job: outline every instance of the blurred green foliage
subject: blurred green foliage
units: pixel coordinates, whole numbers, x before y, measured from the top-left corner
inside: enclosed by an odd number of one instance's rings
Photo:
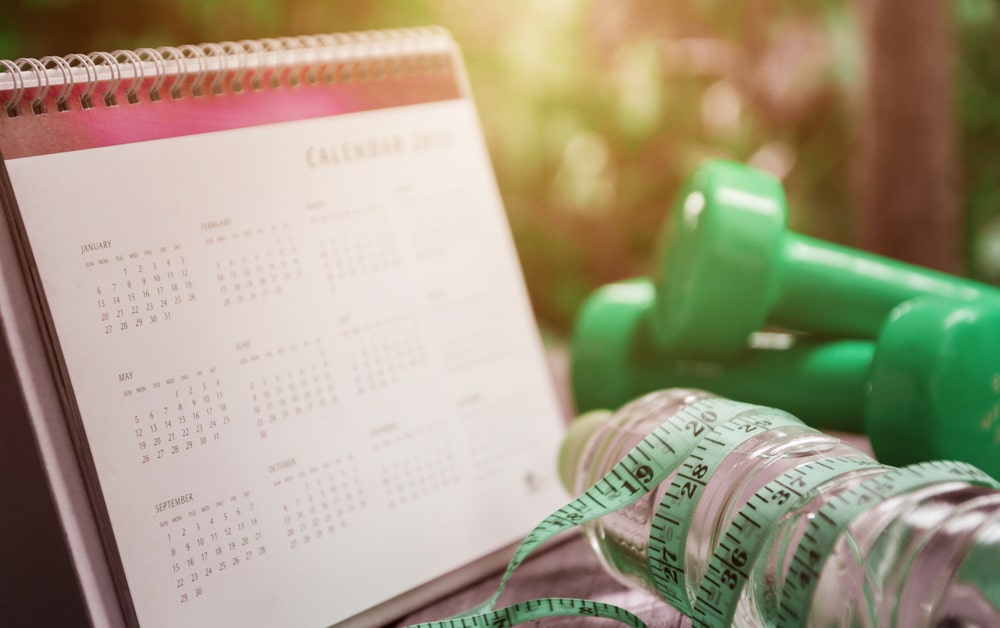
[[[996,0],[960,0],[955,5],[959,29],[959,98],[962,157],[964,168],[964,183],[969,272],[984,280],[1000,283],[1000,57],[997,52],[1000,41],[1000,3]]]
[[[854,4],[845,0],[807,3],[784,0],[681,0],[509,0],[501,3],[470,0],[383,0],[373,3],[320,0],[99,0],[6,0],[0,27],[0,59],[28,56],[431,24],[446,26],[461,45],[535,310],[544,330],[563,336],[580,301],[599,284],[651,271],[661,223],[683,178],[706,156],[722,156],[752,163],[776,173],[787,184],[792,228],[838,242],[849,239],[850,165],[856,139],[862,52]],[[1000,30],[996,0],[960,0],[957,10],[962,28],[962,121],[970,229],[997,231],[993,268],[1000,277],[1000,59],[994,53]],[[993,251],[983,238],[976,250]]]

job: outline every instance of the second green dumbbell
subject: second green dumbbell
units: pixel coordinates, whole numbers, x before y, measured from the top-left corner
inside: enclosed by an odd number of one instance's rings
[[[745,402],[778,407],[799,417],[807,423],[852,432],[863,431],[863,395],[875,348],[871,340],[847,339],[822,343],[811,342],[804,339],[789,346],[747,348],[737,357],[722,361],[679,356],[659,348],[652,338],[652,321],[655,311],[655,287],[647,278],[605,285],[588,297],[575,318],[570,348],[570,381],[577,412],[617,407],[645,393],[668,387],[686,387],[699,388]],[[788,336],[772,335],[773,340],[792,339]]]
[[[924,294],[972,302],[986,294],[1000,295],[998,288],[786,231],[787,215],[785,196],[780,182],[763,172],[734,162],[710,160],[692,175],[676,203],[665,240],[657,280],[656,314],[650,321],[655,344],[676,354],[710,358],[729,358],[744,350],[748,336],[769,324],[812,333],[873,339],[890,310],[902,302]]]
[[[780,407],[817,428],[867,434],[879,459],[887,464],[902,465],[926,460],[949,459],[970,461],[1000,479],[1000,310],[1000,300],[988,298],[967,302],[924,296],[904,302],[890,311],[877,334],[877,342],[851,339],[834,340],[818,343],[801,337],[785,348],[750,348],[731,361],[713,361],[679,357],[655,347],[650,338],[656,292],[648,279],[603,286],[584,303],[575,322],[571,347],[571,385],[578,412],[599,408],[615,408],[644,393],[667,387],[695,387],[751,403]]]

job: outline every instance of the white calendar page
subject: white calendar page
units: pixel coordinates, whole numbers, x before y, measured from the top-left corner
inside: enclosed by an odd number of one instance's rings
[[[342,620],[517,540],[564,499],[553,472],[563,426],[472,102],[459,99],[8,160],[6,164],[86,441],[130,599],[141,626],[251,625],[322,626]]]

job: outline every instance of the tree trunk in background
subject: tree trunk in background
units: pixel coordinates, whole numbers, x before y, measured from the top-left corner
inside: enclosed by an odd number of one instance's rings
[[[862,118],[860,173],[861,199],[856,243],[863,248],[898,259],[949,272],[962,272],[963,227],[958,193],[959,177],[955,108],[955,42],[949,0],[862,0],[867,73]]]

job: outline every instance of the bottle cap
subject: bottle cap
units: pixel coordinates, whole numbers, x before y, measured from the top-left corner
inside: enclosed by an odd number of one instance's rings
[[[560,479],[567,492],[575,496],[574,478],[584,449],[590,437],[612,414],[609,410],[595,410],[579,416],[571,423],[560,448],[558,459],[558,468]]]

